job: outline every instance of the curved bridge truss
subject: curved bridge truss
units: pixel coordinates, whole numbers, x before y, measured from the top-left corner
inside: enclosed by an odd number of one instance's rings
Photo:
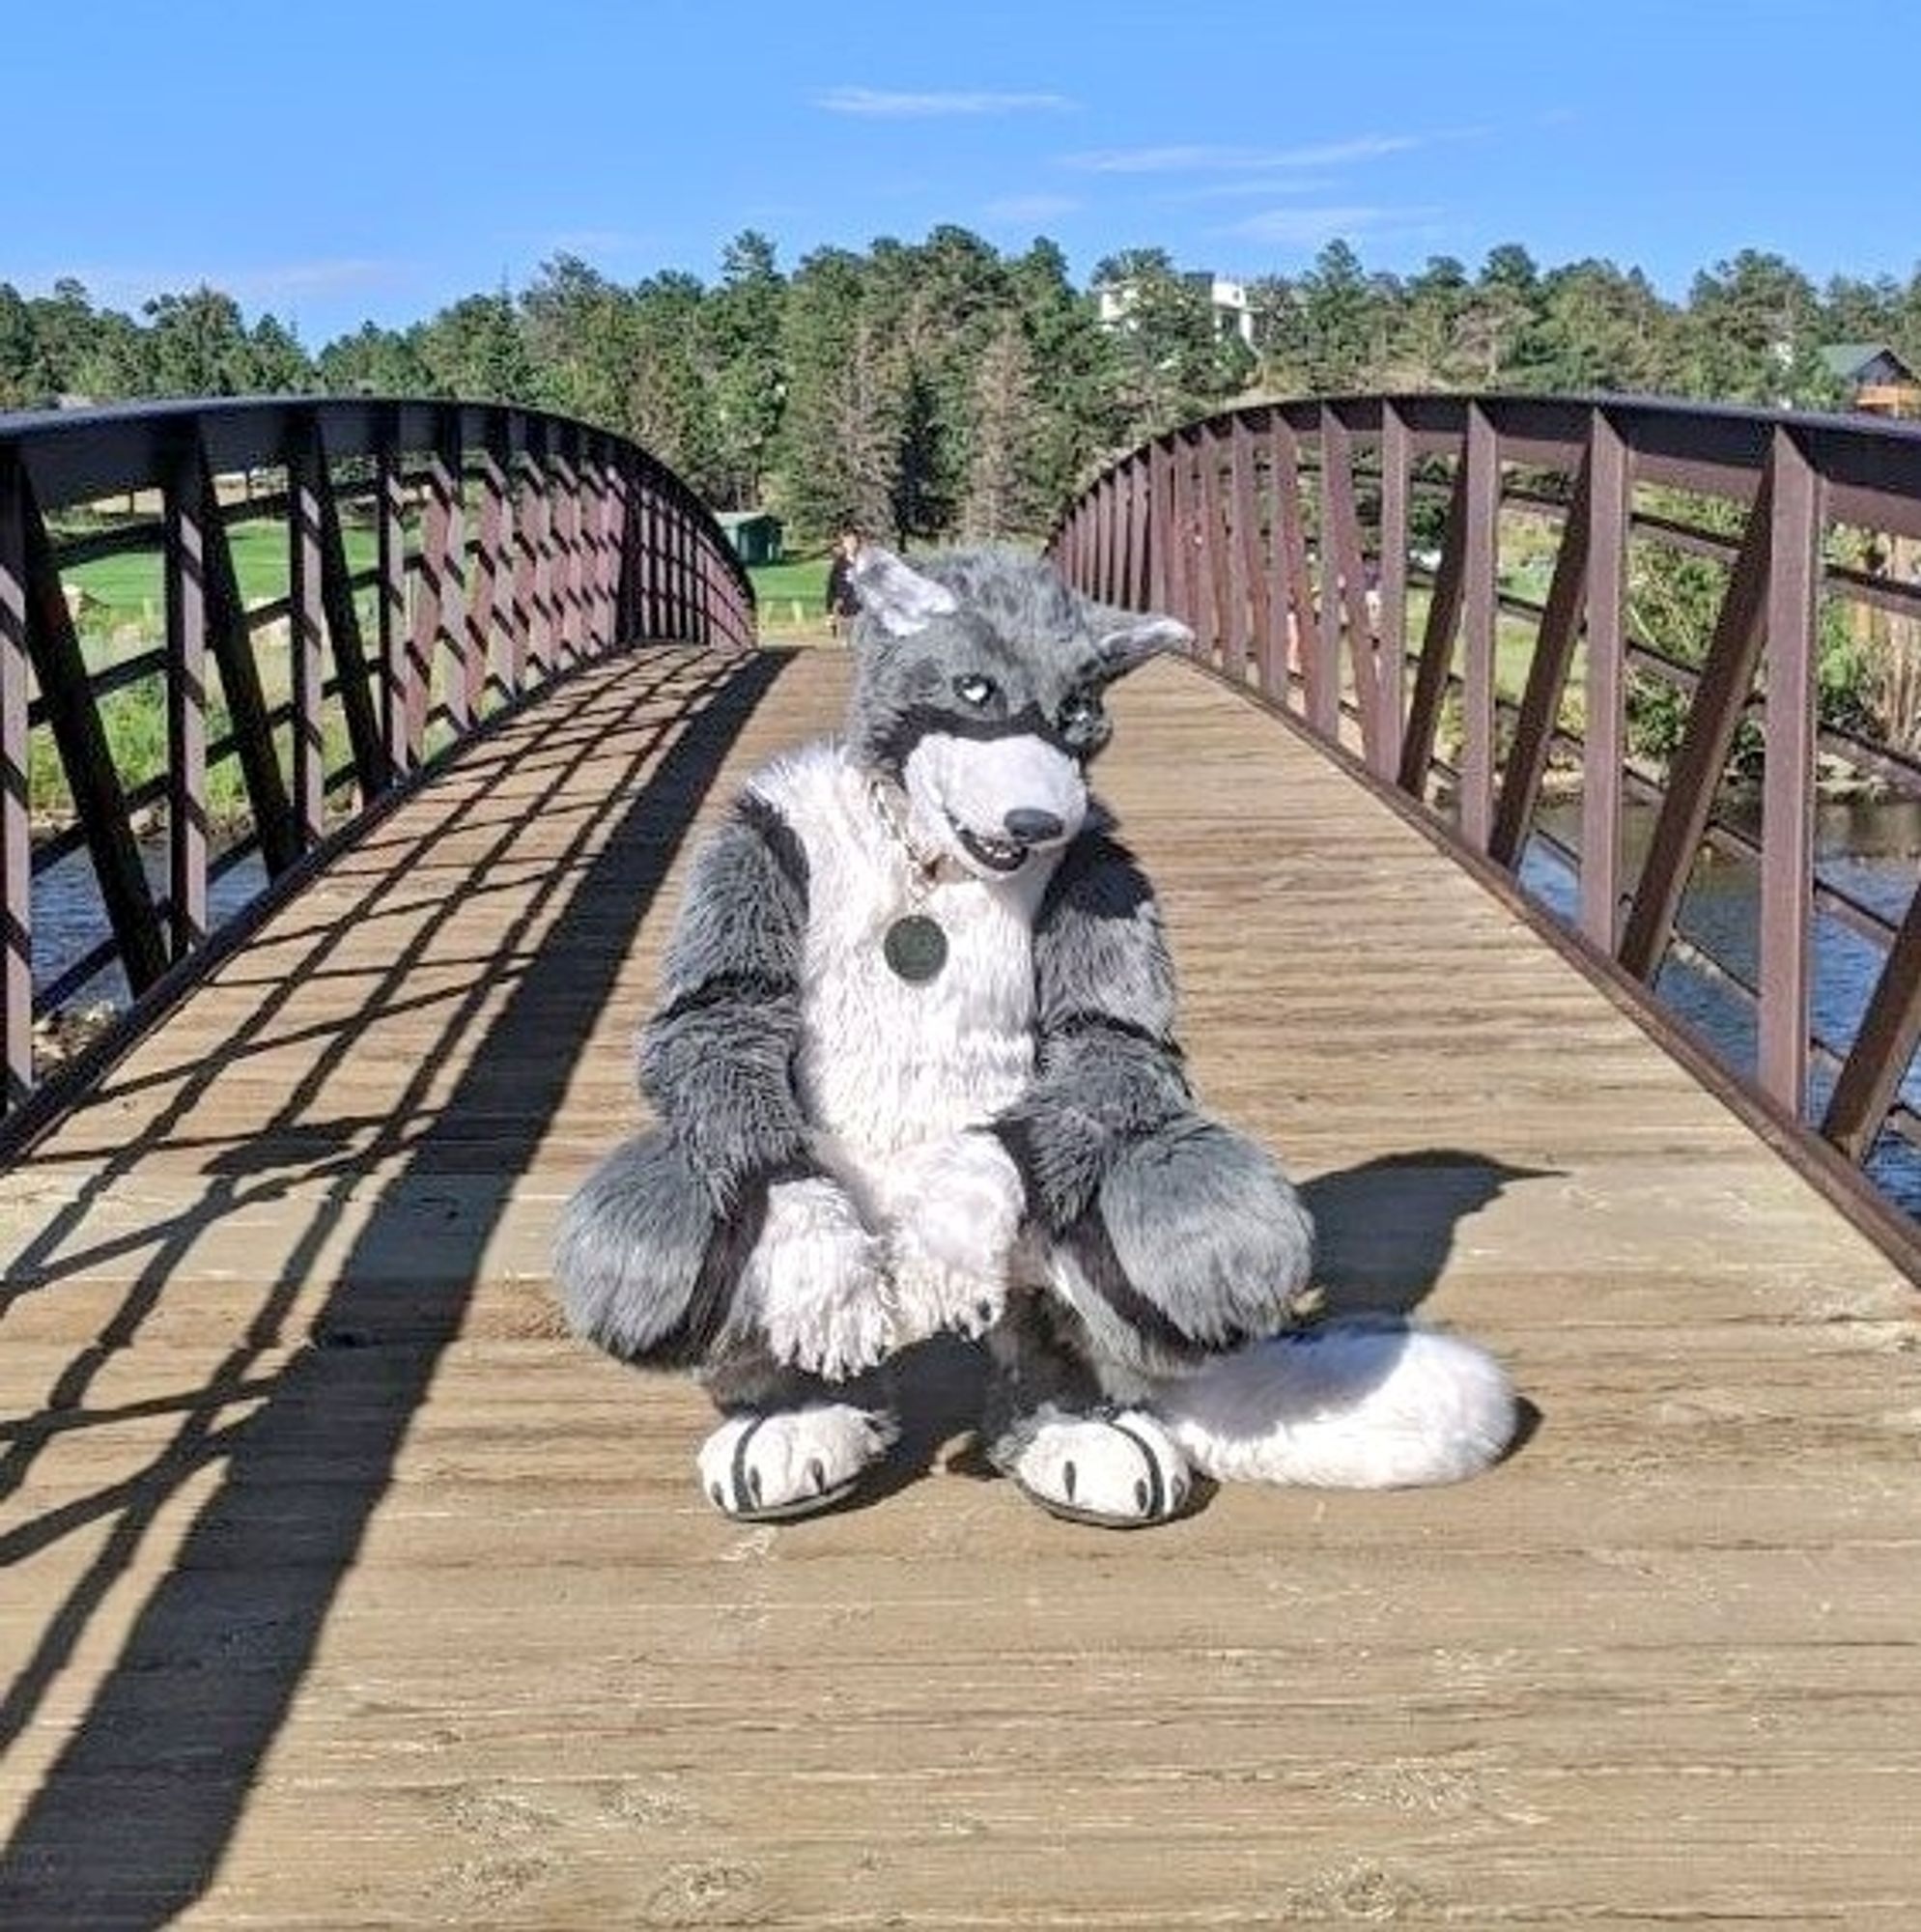
[[[250,861],[273,883],[297,874],[318,847],[404,788],[435,758],[505,706],[616,645],[638,639],[746,644],[753,640],[753,594],[718,523],[676,475],[636,444],[571,420],[501,405],[275,399],[0,416],[0,867],[6,904],[0,973],[6,1106],[16,1132],[35,1083],[34,1018],[118,966],[134,1000],[158,998],[201,962],[216,924],[210,889]],[[109,934],[34,985],[33,880],[79,851],[89,855]],[[149,574],[153,621],[125,642],[86,635],[71,590],[73,568],[112,557]],[[239,535],[269,556],[270,594],[251,594],[236,558]],[[32,823],[32,770],[71,800],[53,825]],[[216,824],[209,781],[235,775]]]
[[[1630,400],[1419,396],[1288,403],[1240,409],[1164,436],[1115,464],[1074,503],[1055,535],[1055,553],[1080,586],[1118,604],[1169,610],[1194,626],[1200,659],[1283,711],[1416,813],[1463,858],[1514,884],[1532,845],[1549,842],[1576,882],[1568,931],[1588,965],[1626,990],[1672,1047],[1699,1061],[1700,1043],[1669,1022],[1651,990],[1667,957],[1681,952],[1752,1010],[1754,1053],[1732,1066],[1733,1097],[1793,1135],[1802,1158],[1873,1211],[1854,1173],[1886,1133],[1921,1142],[1921,1117],[1901,1090],[1921,1033],[1921,896],[1893,918],[1815,867],[1817,780],[1837,765],[1906,794],[1921,795],[1921,763],[1822,719],[1816,683],[1822,625],[1850,627],[1868,646],[1921,663],[1921,431],[1911,426]],[[1688,935],[1682,908],[1694,869],[1718,854],[1758,867],[1758,926],[1740,958],[1711,956]],[[1829,921],[1879,953],[1874,991],[1850,1038],[1824,1037],[1812,1024],[1815,935]],[[1634,591],[1690,558],[1714,593],[1697,653],[1658,648],[1636,621]],[[1680,709],[1679,740],[1665,759],[1631,755],[1625,727],[1630,686]],[[1578,838],[1550,841],[1538,817],[1551,765],[1579,781]],[[1623,838],[1627,807],[1653,817],[1644,854]],[[1741,784],[1730,776],[1739,737],[1747,739]]]

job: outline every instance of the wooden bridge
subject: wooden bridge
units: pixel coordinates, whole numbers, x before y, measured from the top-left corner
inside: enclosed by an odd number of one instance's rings
[[[468,441],[437,424],[444,484],[482,447],[515,508],[472,536],[410,501],[405,622],[368,639],[367,815],[293,852],[240,945],[200,935],[157,962],[132,1029],[102,1041],[72,1087],[23,1099],[0,1202],[0,1925],[1862,1925],[1921,1923],[1921,1551],[1914,1291],[1899,1229],[1757,1084],[1680,1060],[1621,972],[1558,937],[1504,876],[1368,775],[1371,732],[1337,753],[1233,685],[1355,687],[1207,622],[1201,664],[1155,664],[1119,688],[1102,783],[1165,896],[1201,1095],[1284,1154],[1316,1210],[1332,1305],[1404,1309],[1483,1338],[1511,1363],[1531,1416],[1512,1457],[1459,1490],[1363,1497],[1231,1488],[1165,1530],[1122,1538],[1059,1524],[985,1475],[970,1443],[971,1354],[936,1345],[913,1364],[920,1420],[883,1496],[793,1528],[747,1528],[713,1514],[691,1480],[704,1408],[691,1389],[625,1373],[560,1332],[546,1260],[555,1207],[636,1110],[628,1065],[690,842],[754,763],[836,721],[847,672],[839,652],[753,649],[706,523],[615,450],[568,448],[516,417]],[[16,467],[0,497],[0,643],[47,664],[42,506]],[[1153,570],[1151,495],[1109,479],[1060,539],[1067,567],[1115,595]],[[434,757],[434,712],[498,675],[513,701]],[[635,527],[553,510],[555,451]],[[196,854],[176,838],[170,888],[121,909],[162,934]],[[309,584],[353,590],[339,536],[317,518]],[[462,592],[422,618],[420,529],[434,557]],[[340,701],[339,659],[267,732]],[[504,587],[493,637],[468,625],[483,582]],[[333,651],[352,621],[341,596],[314,623]],[[406,475],[377,437],[362,481]],[[1219,613],[1254,604],[1224,564]]]

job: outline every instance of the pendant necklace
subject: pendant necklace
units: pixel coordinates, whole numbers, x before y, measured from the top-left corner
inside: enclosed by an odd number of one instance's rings
[[[908,871],[908,910],[890,923],[883,937],[883,956],[890,969],[903,981],[918,985],[932,981],[946,966],[949,949],[947,935],[938,921],[922,909],[937,876],[941,860],[925,858],[917,850],[885,781],[876,777],[869,780],[869,789],[878,816],[906,861]]]

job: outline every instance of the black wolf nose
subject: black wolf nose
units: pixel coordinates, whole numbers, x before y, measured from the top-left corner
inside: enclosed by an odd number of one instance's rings
[[[1064,823],[1058,815],[1041,810],[1021,808],[1010,810],[1003,815],[1003,826],[1010,837],[1019,843],[1031,845],[1058,839],[1064,830]]]

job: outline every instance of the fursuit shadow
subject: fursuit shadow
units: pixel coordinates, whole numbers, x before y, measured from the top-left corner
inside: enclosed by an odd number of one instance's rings
[[[210,1885],[303,1677],[443,1350],[459,1336],[513,1177],[530,1165],[637,931],[739,732],[767,699],[792,653],[719,654],[685,650],[639,653],[594,667],[602,719],[629,730],[625,758],[577,716],[573,677],[497,718],[440,771],[458,774],[469,754],[511,759],[534,795],[519,825],[591,772],[604,843],[537,867],[516,850],[516,822],[480,784],[437,810],[438,774],[346,850],[378,854],[346,919],[299,923],[299,897],[287,910],[307,974],[325,975],[347,919],[376,916],[422,859],[478,852],[428,923],[493,893],[506,909],[498,952],[515,962],[453,1003],[393,1122],[353,1114],[351,1016],[278,1108],[267,1135],[207,1154],[195,1202],[141,1236],[138,1264],[98,1335],[72,1351],[41,1413],[0,1430],[0,1498],[29,1494],[37,1456],[60,1431],[84,1425],[95,1384],[161,1301],[170,1269],[220,1220],[301,1185],[313,1213],[199,1386],[153,1406],[172,1434],[137,1475],[96,1493],[48,1505],[0,1536],[0,1574],[65,1540],[77,1574],[23,1647],[27,1660],[0,1701],[0,1759],[42,1715],[53,1688],[100,1623],[162,1510],[210,1468],[216,1478],[0,1852],[0,1924],[143,1928],[172,1923]],[[83,1201],[53,1220],[0,1299],[0,1337],[14,1296],[54,1291],[90,1237]],[[251,1018],[192,1075],[196,1094],[286,1024],[287,985],[263,978]],[[105,1166],[99,1192],[131,1174],[146,1148],[184,1132],[191,1098],[179,1098]],[[282,1332],[295,1297],[332,1241],[334,1285],[302,1348]],[[438,1262],[433,1277],[411,1286],[407,1258],[421,1253],[423,1208],[443,1181],[459,1181],[428,1231]],[[405,947],[366,1004],[411,1007]],[[479,1173],[464,1151],[482,1142],[494,1151]],[[426,799],[426,830],[409,830],[411,804]],[[534,910],[550,923],[537,948],[527,936]],[[359,1174],[372,1155],[384,1159],[378,1186]],[[426,1084],[457,1065],[443,1096]]]
[[[1431,1148],[1386,1154],[1306,1180],[1299,1189],[1316,1226],[1316,1278],[1329,1318],[1352,1318],[1378,1315],[1411,1318],[1440,1281],[1454,1248],[1459,1224],[1490,1206],[1516,1182],[1553,1177],[1559,1170],[1514,1166],[1472,1151]]]

